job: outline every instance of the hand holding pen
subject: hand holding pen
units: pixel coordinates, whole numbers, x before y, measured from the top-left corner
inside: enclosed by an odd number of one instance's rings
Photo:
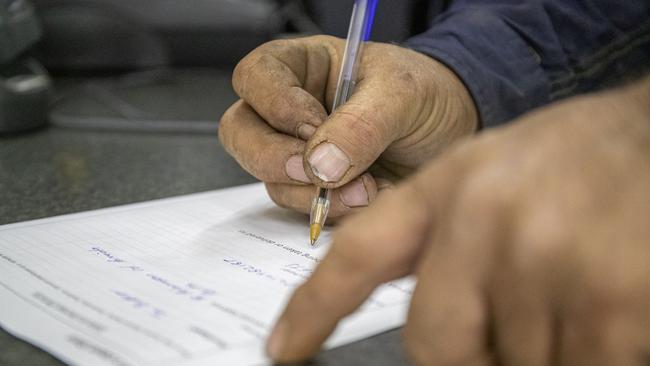
[[[335,112],[342,104],[346,103],[354,91],[360,62],[362,56],[363,44],[369,39],[377,3],[377,0],[356,0],[353,9],[345,49],[342,60],[341,67],[331,112]],[[313,247],[317,241],[328,214],[330,204],[329,189],[320,187],[316,196],[313,201],[310,216],[310,243]],[[314,171],[315,175],[322,179],[327,177],[322,175],[320,171]]]
[[[363,59],[358,63],[357,81],[350,99],[330,113],[327,106],[333,106],[346,45],[345,40],[327,36],[316,36],[307,38],[277,40],[261,46],[243,59],[233,73],[233,88],[241,98],[221,117],[219,138],[223,146],[246,171],[265,183],[269,196],[280,206],[306,214],[310,214],[316,186],[328,188],[330,203],[328,220],[341,217],[357,211],[372,203],[378,192],[428,161],[454,140],[475,131],[477,125],[476,114],[472,100],[462,83],[452,71],[430,57],[396,45],[368,42],[363,48]]]

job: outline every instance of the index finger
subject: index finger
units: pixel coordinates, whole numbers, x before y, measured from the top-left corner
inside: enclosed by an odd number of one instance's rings
[[[267,352],[275,361],[290,362],[306,359],[314,355],[342,318],[356,310],[379,284],[408,275],[411,271],[420,250],[420,246],[426,236],[427,206],[422,203],[416,189],[410,185],[402,187],[379,198],[374,207],[349,219],[335,235],[331,249],[307,282],[297,289],[279,320],[267,344]]]
[[[272,126],[279,131],[305,139],[309,138],[314,131],[327,117],[324,101],[325,90],[329,82],[330,60],[327,43],[324,37],[289,40],[279,40],[270,42],[253,51],[238,64],[233,74],[233,87],[237,94],[250,105]]]

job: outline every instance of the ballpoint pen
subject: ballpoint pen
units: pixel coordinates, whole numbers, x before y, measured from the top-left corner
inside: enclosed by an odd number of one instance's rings
[[[338,107],[346,102],[354,91],[358,67],[361,57],[364,42],[368,40],[371,32],[377,0],[355,0],[349,28],[340,72],[331,112],[333,113]],[[317,196],[313,199],[310,216],[310,243],[313,247],[317,241],[327,217],[330,205],[329,194],[329,189],[325,188],[319,188]]]

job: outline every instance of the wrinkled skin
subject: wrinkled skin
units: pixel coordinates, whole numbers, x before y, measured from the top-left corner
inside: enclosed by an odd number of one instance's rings
[[[355,310],[378,284],[414,273],[418,280],[403,333],[406,350],[416,365],[648,365],[650,350],[650,78],[634,86],[574,99],[534,112],[509,125],[461,142],[402,184],[378,198],[374,206],[347,219],[335,233],[332,248],[306,283],[297,289],[269,339],[266,351],[277,361],[301,360],[313,356],[341,318]]]
[[[334,37],[318,36],[307,38],[273,41],[254,50],[239,63],[233,74],[233,88],[241,98],[224,115],[220,123],[219,138],[226,150],[250,173],[265,183],[270,196],[278,205],[307,213],[315,191],[314,185],[333,189],[330,217],[341,216],[368,205],[377,195],[378,190],[387,187],[437,155],[452,142],[477,130],[477,115],[473,101],[461,81],[447,68],[433,59],[411,50],[388,44],[367,43],[358,74],[359,81],[350,100],[328,117],[335,91],[345,42]],[[324,156],[329,151],[329,160]]]

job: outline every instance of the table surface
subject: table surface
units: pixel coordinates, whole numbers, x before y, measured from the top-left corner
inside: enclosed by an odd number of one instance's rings
[[[45,217],[228,187],[255,182],[254,178],[241,169],[222,149],[216,135],[127,132],[105,132],[48,127],[37,131],[11,136],[0,136],[0,224],[4,224]],[[309,365],[402,365],[407,364],[400,345],[399,330],[394,330],[365,340],[322,353]],[[62,365],[60,361],[37,348],[0,330],[0,365]]]

